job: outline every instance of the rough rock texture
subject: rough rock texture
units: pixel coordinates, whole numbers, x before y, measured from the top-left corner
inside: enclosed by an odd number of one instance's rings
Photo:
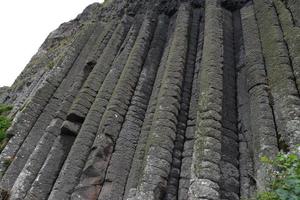
[[[250,198],[257,191],[264,190],[268,179],[267,168],[260,161],[261,156],[273,157],[279,150],[288,150],[300,143],[300,6],[297,0],[108,0],[103,4],[91,4],[75,19],[62,25],[50,34],[39,50],[10,88],[0,88],[0,102],[15,105],[10,115],[15,120],[7,132],[10,139],[0,155],[0,183],[2,199],[23,200],[57,200],[78,199],[95,200],[234,200]]]

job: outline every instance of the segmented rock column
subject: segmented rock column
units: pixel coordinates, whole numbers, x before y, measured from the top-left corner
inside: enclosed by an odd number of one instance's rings
[[[93,4],[75,19],[63,25],[49,35],[45,42],[13,86],[0,93],[0,103],[12,103],[15,107],[9,115],[15,118],[8,132],[9,140],[0,155],[0,199],[25,200],[47,199],[52,200],[178,200],[235,200],[252,198],[259,191],[265,190],[268,182],[268,167],[259,161],[262,156],[274,157],[279,150],[288,151],[300,143],[300,70],[299,1],[291,0],[113,0],[100,4]],[[31,71],[34,77],[26,77]]]
[[[188,198],[191,199],[220,199],[220,182],[221,174],[220,167],[221,155],[222,103],[223,93],[222,95],[223,83],[223,64],[224,60],[223,55],[223,16],[220,1],[214,0],[205,2],[205,24],[203,54],[201,64],[201,73],[199,82],[200,84],[199,88],[200,92],[197,115],[197,125],[194,146],[193,158],[192,163],[190,184]]]

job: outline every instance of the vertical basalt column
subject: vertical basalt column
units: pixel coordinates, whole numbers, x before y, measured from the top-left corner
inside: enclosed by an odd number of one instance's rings
[[[70,135],[59,135],[56,139],[45,161],[38,174],[29,191],[28,191],[24,200],[46,199],[48,196],[51,190],[57,176],[66,157],[74,141],[74,136]]]
[[[10,198],[19,198],[23,199],[27,191],[30,187],[36,176],[43,164],[54,142],[55,138],[59,135],[62,122],[61,120],[65,120],[69,109],[75,97],[83,83],[87,75],[86,69],[82,67],[87,59],[91,48],[95,47],[95,41],[103,31],[103,26],[100,22],[96,27],[93,33],[87,42],[85,46],[71,69],[79,73],[75,77],[73,76],[73,81],[69,81],[72,86],[66,93],[64,88],[59,88],[61,94],[63,90],[64,92],[63,96],[64,96],[62,104],[59,109],[55,115],[55,118],[51,122],[45,131],[34,150],[28,159],[25,165],[17,179],[11,191],[14,195]],[[68,88],[66,85],[63,87]]]
[[[288,8],[284,6],[284,3],[280,0],[274,0],[274,6],[279,19],[280,24],[286,45],[289,53],[290,61],[293,67],[293,71],[296,81],[297,87],[299,90],[300,86],[300,25],[296,26],[291,12],[289,12]],[[300,6],[300,2],[298,0],[298,6]],[[298,8],[298,12],[299,12],[300,12],[300,8]],[[298,13],[299,17],[300,17],[300,14]]]
[[[82,84],[84,78],[83,75],[82,65],[87,57],[90,49],[94,44],[93,40],[95,39],[102,30],[102,26],[98,24],[95,28],[92,35],[89,38],[76,60],[73,64],[72,68],[57,90],[54,95],[54,100],[51,99],[45,109],[46,111],[41,115],[41,119],[38,120],[37,123],[30,132],[20,148],[12,165],[7,171],[6,176],[10,176],[9,180],[11,183],[15,182],[13,178],[17,178],[17,177],[22,170],[29,157],[35,149],[36,145],[45,133],[42,126],[48,126],[50,123],[49,119],[55,118],[55,111],[56,111],[55,107],[59,107],[60,98],[63,101],[66,97],[66,93],[70,92],[67,90],[74,90],[70,93],[73,93],[72,96],[75,96]],[[40,162],[38,166],[42,165],[45,158],[40,157]],[[72,77],[72,82],[69,78],[75,73],[73,72],[78,72],[78,74]],[[68,107],[63,109],[70,109]],[[73,99],[69,101],[73,102]]]
[[[103,27],[100,22],[99,28],[102,27],[102,28],[101,32],[97,31],[96,32],[94,36],[95,37],[90,38],[90,43],[91,41],[93,45],[89,45],[93,48],[89,48],[87,57],[84,63],[80,63],[85,66],[84,67],[83,73],[84,79],[83,81],[87,81],[86,80],[97,63],[98,58],[99,59],[108,43],[113,33],[117,23],[115,22],[111,22],[109,23]],[[68,110],[67,118],[71,118],[71,119],[63,121],[62,130],[64,132],[68,132],[71,134],[78,134],[75,132],[78,132],[82,124],[74,119],[72,116],[72,108],[69,112]],[[81,97],[76,97],[79,98]]]
[[[68,154],[76,135],[72,133],[71,135],[69,131],[65,131],[65,127],[64,126],[61,133],[55,141],[42,168],[41,168],[37,178],[36,178],[30,191],[26,198],[29,199],[33,198],[31,195],[38,194],[40,198],[44,198],[49,195],[54,182],[58,174],[61,170],[62,165],[65,159]],[[103,34],[96,33],[95,37],[91,37],[91,40],[87,44],[87,48],[84,54],[86,58],[77,65],[85,66],[86,62],[89,58],[90,54],[88,53],[92,47],[94,50],[96,45],[101,42],[101,47],[103,43],[105,43]],[[81,70],[82,79],[89,75],[85,68]],[[80,80],[81,84],[85,80]]]
[[[131,166],[131,168],[127,179],[125,191],[123,200],[135,194],[138,184],[142,170],[143,161],[145,153],[145,148],[151,127],[155,110],[157,103],[158,94],[161,87],[162,80],[165,70],[166,64],[168,57],[172,40],[174,29],[174,24],[175,16],[168,20],[170,21],[168,28],[167,36],[168,40],[165,47],[158,69],[154,84],[152,89],[152,93],[150,98],[145,116],[139,137],[139,139],[136,147],[135,152]]]
[[[149,16],[146,16],[133,49],[125,66],[119,81],[108,104],[107,109],[103,115],[94,143],[87,162],[82,174],[80,183],[72,195],[72,199],[88,198],[93,199],[97,199],[105,179],[107,168],[114,150],[115,143],[118,137],[121,128],[137,83],[146,57],[149,49],[154,32],[157,20],[157,13],[150,13]]]
[[[251,198],[251,196],[254,192],[255,188],[253,160],[253,151],[252,134],[250,120],[250,99],[248,91],[247,82],[247,70],[245,66],[245,48],[244,39],[247,35],[243,35],[244,25],[246,18],[244,15],[248,16],[245,11],[247,9],[243,8],[240,10],[235,12],[234,24],[235,26],[235,44],[236,54],[237,90],[237,100],[238,124],[237,122],[238,130],[239,152],[240,192],[240,198]],[[252,40],[254,40],[254,36],[251,36]],[[258,42],[259,45],[259,39]]]
[[[81,48],[85,41],[88,37],[89,31],[91,34],[92,27],[89,27],[84,31],[76,36],[73,42],[70,47],[66,52],[65,57],[61,59],[59,63],[56,67],[53,73],[51,72],[45,81],[41,85],[37,91],[28,101],[22,110],[17,114],[11,127],[6,133],[11,137],[10,141],[3,150],[0,157],[0,163],[1,161],[0,170],[2,175],[8,165],[3,165],[6,159],[13,158],[17,152],[31,130],[39,118],[45,107],[48,103],[59,86],[70,69],[74,61],[80,52]]]
[[[134,44],[140,27],[140,21],[137,21],[131,28],[125,41],[121,48],[119,54],[114,61],[114,62],[110,71],[106,77],[92,105],[71,149],[66,160],[54,185],[51,193],[49,199],[65,199],[70,198],[71,194],[78,183],[81,173],[83,169],[92,145],[100,123],[103,114],[105,110],[113,92],[124,67]]]
[[[191,98],[193,81],[194,77],[197,52],[198,44],[199,28],[200,24],[201,12],[202,12],[200,8],[193,8],[193,16],[191,22],[191,27],[189,39],[189,48],[187,56],[187,60],[183,84],[183,88],[180,105],[180,110],[178,116],[178,120],[176,134],[176,138],[174,143],[174,147],[172,155],[173,156],[172,161],[171,168],[168,180],[168,184],[166,194],[164,199],[169,200],[178,199],[179,184],[181,169],[182,156],[184,148],[185,136],[186,131],[189,112],[189,107]]]
[[[268,178],[267,167],[262,164],[260,160],[262,156],[274,157],[278,151],[277,134],[275,119],[273,115],[272,105],[270,101],[269,88],[267,78],[267,73],[263,57],[257,25],[252,4],[249,4],[241,9],[242,27],[243,31],[245,54],[245,65],[246,71],[247,89],[249,94],[250,116],[250,120],[252,136],[252,142],[254,169],[253,177],[256,181],[256,188],[260,191],[265,189]],[[251,194],[241,194],[245,197],[249,198]],[[247,185],[242,185],[243,187]]]
[[[188,195],[188,199],[207,199],[216,200],[220,199],[220,184],[221,173],[220,168],[221,154],[222,124],[223,74],[223,13],[219,0],[207,0],[205,3],[205,22],[203,54],[201,66],[199,85],[200,94],[197,115],[197,125],[195,137],[190,184]]]
[[[37,122],[33,127],[26,138],[23,142],[18,151],[15,155],[5,173],[3,176],[1,183],[1,187],[10,190],[19,174],[24,166],[28,158],[34,149],[40,138],[43,134],[47,127],[55,116],[55,114],[56,110],[59,105],[60,101],[56,98],[52,98],[49,102],[45,108],[43,112],[37,121]]]
[[[91,35],[90,35],[88,39],[85,43],[85,45],[80,54],[74,63],[67,77],[63,80],[63,84],[62,85],[55,96],[64,96],[66,91],[69,91],[71,87],[75,84],[80,84],[79,88],[75,88],[78,90],[80,89],[92,69],[87,66],[86,65],[88,59],[91,54],[91,50],[92,51],[96,48],[97,42],[102,40],[103,36],[106,32],[106,29],[104,23],[100,22],[94,22],[95,26]],[[77,90],[76,95],[78,92]]]
[[[107,199],[114,200],[122,199],[123,194],[129,172],[137,143],[139,138],[140,132],[145,116],[146,111],[151,94],[157,71],[161,58],[165,44],[168,28],[169,18],[165,15],[161,15],[159,18],[157,27],[142,71],[134,94],[123,125],[116,143],[115,149],[109,164],[104,184],[98,199],[105,200]]]
[[[35,200],[39,199],[58,200],[202,200],[234,200],[255,198],[257,193],[266,191],[271,178],[268,173],[272,168],[261,161],[262,157],[274,158],[280,149],[288,152],[300,144],[300,26],[299,11],[300,1],[295,0],[113,0],[102,5],[93,7],[75,20],[58,29],[58,33],[67,37],[67,44],[62,45],[59,52],[50,53],[56,64],[50,69],[43,68],[36,73],[20,97],[8,99],[16,104],[12,116],[24,102],[24,106],[18,113],[7,133],[10,139],[0,155],[0,196],[9,194],[11,200]],[[58,45],[66,41],[50,37],[43,46]]]
[[[4,164],[6,159],[11,158],[13,161],[8,170],[4,175],[1,184],[3,188],[10,189],[19,173],[22,169],[31,153],[42,135],[41,132],[44,131],[54,117],[59,105],[63,101],[63,96],[59,94],[59,90],[64,87],[65,81],[68,77],[74,63],[78,58],[83,48],[93,31],[94,26],[88,26],[78,34],[66,52],[65,56],[55,68],[56,72],[51,73],[40,88],[28,103],[28,104],[20,114],[19,119],[15,122],[19,124],[10,128],[10,132],[14,133],[14,135],[0,155],[0,161],[2,164],[0,167],[0,171],[4,172],[7,166]]]
[[[33,158],[39,159],[39,155],[42,160],[45,159],[47,160],[41,162],[37,165],[35,165],[35,173],[39,172],[38,173],[34,180],[31,179],[35,177],[27,178],[27,179],[33,181],[31,185],[30,190],[26,193],[22,193],[26,196],[20,199],[32,200],[35,199],[46,199],[48,196],[53,186],[55,180],[68,153],[72,145],[74,140],[74,136],[61,133],[60,128],[55,130],[50,128],[50,132],[46,132],[46,133],[40,142],[40,145],[45,145],[39,149],[38,149],[32,154]],[[63,111],[59,112],[57,116],[59,120],[60,126],[62,123],[62,121],[66,119],[67,111],[75,97],[81,85],[81,84],[77,82],[77,86],[74,86],[73,91],[71,91],[71,95],[66,99],[65,104],[63,104]],[[39,164],[43,164],[41,168]],[[48,142],[44,140],[49,139]],[[50,147],[52,148],[47,151]]]
[[[76,122],[82,123],[84,120],[105,78],[110,69],[113,62],[126,36],[131,24],[132,17],[128,16],[125,16],[115,30],[114,33],[108,43],[89,76],[83,86],[73,104],[69,112],[67,119],[71,121]]]
[[[300,143],[300,105],[299,90],[295,81],[295,76],[292,63],[290,59],[287,47],[283,37],[282,29],[281,29],[275,9],[271,1],[264,1],[254,0],[254,9],[258,24],[260,36],[266,67],[268,78],[271,94],[273,99],[276,123],[278,128],[278,132],[284,142],[292,147]]]
[[[184,147],[181,160],[181,165],[180,178],[178,192],[178,200],[186,200],[188,196],[188,192],[190,181],[193,147],[195,136],[196,124],[197,112],[197,108],[199,96],[199,86],[198,82],[200,67],[202,56],[203,49],[204,31],[204,25],[203,8],[201,8],[201,18],[199,28],[199,35],[197,43],[197,51],[193,81],[191,94],[191,98],[189,104],[189,111],[187,125],[185,132],[185,136]]]
[[[67,93],[64,100],[60,106],[59,110],[56,112],[56,116],[51,122],[45,131],[44,135],[41,138],[32,154],[30,156],[25,165],[14,184],[11,190],[11,194],[10,199],[24,199],[27,193],[38,174],[39,171],[43,165],[51,148],[54,143],[60,132],[60,128],[63,121],[66,117],[67,112],[70,107],[73,100],[78,89],[78,85],[75,86],[69,91]],[[38,196],[38,194],[35,195]]]
[[[166,191],[168,175],[169,175],[172,161],[172,152],[174,147],[174,143],[176,135],[176,131],[177,119],[180,107],[180,102],[182,90],[184,71],[186,62],[186,58],[188,50],[189,22],[191,18],[191,7],[190,3],[181,3],[177,14],[176,25],[168,59],[166,65],[166,69],[162,81],[161,88],[158,94],[156,109],[154,115],[150,133],[146,146],[146,151],[144,161],[144,167],[141,175],[140,184],[136,196],[131,199],[161,199]]]
[[[91,49],[89,53],[90,53],[87,60],[86,65],[93,65],[93,66],[97,64],[97,60],[99,59],[108,43],[111,38],[113,34],[115,29],[116,29],[118,24],[118,20],[115,20],[108,22],[104,25],[103,29],[104,29],[98,37],[94,42],[95,43],[93,48]]]
[[[33,186],[30,191],[30,194],[38,193],[43,197],[46,195],[48,195],[56,178],[59,173],[63,163],[65,160],[75,139],[76,134],[72,134],[68,131],[66,132],[62,131],[62,133],[56,140],[46,160],[44,165],[41,169],[37,178],[33,184]],[[102,84],[102,78],[104,79],[110,68],[111,63],[115,58],[116,55],[126,36],[132,20],[125,17],[124,21],[121,22],[107,45],[98,61],[104,60],[103,56],[107,56],[105,58],[107,62],[104,62],[100,64],[107,64],[103,68],[99,69],[99,66],[96,65],[93,69],[83,87],[77,97],[78,101],[85,99],[84,103],[87,103],[95,98],[87,95],[83,95],[85,91],[95,92],[92,87],[99,83]],[[75,99],[75,104],[73,103],[71,110],[77,105],[81,106],[80,104],[76,104],[77,101]],[[28,195],[27,196],[28,199],[32,198],[32,196]],[[82,114],[82,110],[77,110]],[[40,190],[44,191],[39,193]],[[104,72],[100,71],[104,69]],[[94,80],[94,83],[90,81]],[[93,79],[91,78],[96,78],[95,80]],[[51,171],[48,170],[51,169]]]
[[[239,160],[238,162],[239,154],[239,148],[237,130],[237,118],[236,85],[236,66],[235,59],[234,36],[233,13],[223,8],[223,17],[224,21],[223,26],[223,46],[224,63],[223,70],[223,88],[222,123],[221,150],[221,157],[220,168],[221,172],[220,187],[220,195],[221,199],[239,200]],[[207,140],[207,142],[213,144],[218,142],[215,138],[213,139]]]

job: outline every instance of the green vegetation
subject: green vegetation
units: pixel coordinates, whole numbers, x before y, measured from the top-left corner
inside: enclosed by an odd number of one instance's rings
[[[11,107],[13,106],[9,106],[4,104],[0,104],[0,115],[4,115],[13,108]]]
[[[272,160],[266,157],[262,157],[261,160],[264,163],[272,166],[273,170],[270,170],[269,172],[272,179],[268,190],[264,192],[259,193],[257,199],[260,200],[300,200],[300,145],[297,149],[287,153],[280,152],[275,159]]]
[[[8,113],[12,108],[13,107],[4,104],[0,104],[0,151],[2,150],[5,145],[7,141],[6,130],[10,127],[11,123],[11,119],[10,119],[6,116]]]
[[[6,137],[6,133],[5,133],[8,128],[10,127],[11,123],[10,119],[8,119],[8,118],[4,116],[0,116],[0,142],[2,142]]]

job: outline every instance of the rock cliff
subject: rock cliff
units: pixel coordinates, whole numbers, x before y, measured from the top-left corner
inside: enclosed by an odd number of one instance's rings
[[[23,200],[80,200],[222,200],[233,200],[246,199],[265,189],[268,178],[267,169],[260,161],[261,156],[274,157],[278,151],[292,149],[300,142],[300,1],[296,0],[108,0],[101,4],[92,4],[73,20],[63,24],[49,35],[36,54],[10,88],[0,88],[0,102],[15,106],[9,115],[15,119],[7,132],[9,140],[0,155],[0,183],[2,199]]]

